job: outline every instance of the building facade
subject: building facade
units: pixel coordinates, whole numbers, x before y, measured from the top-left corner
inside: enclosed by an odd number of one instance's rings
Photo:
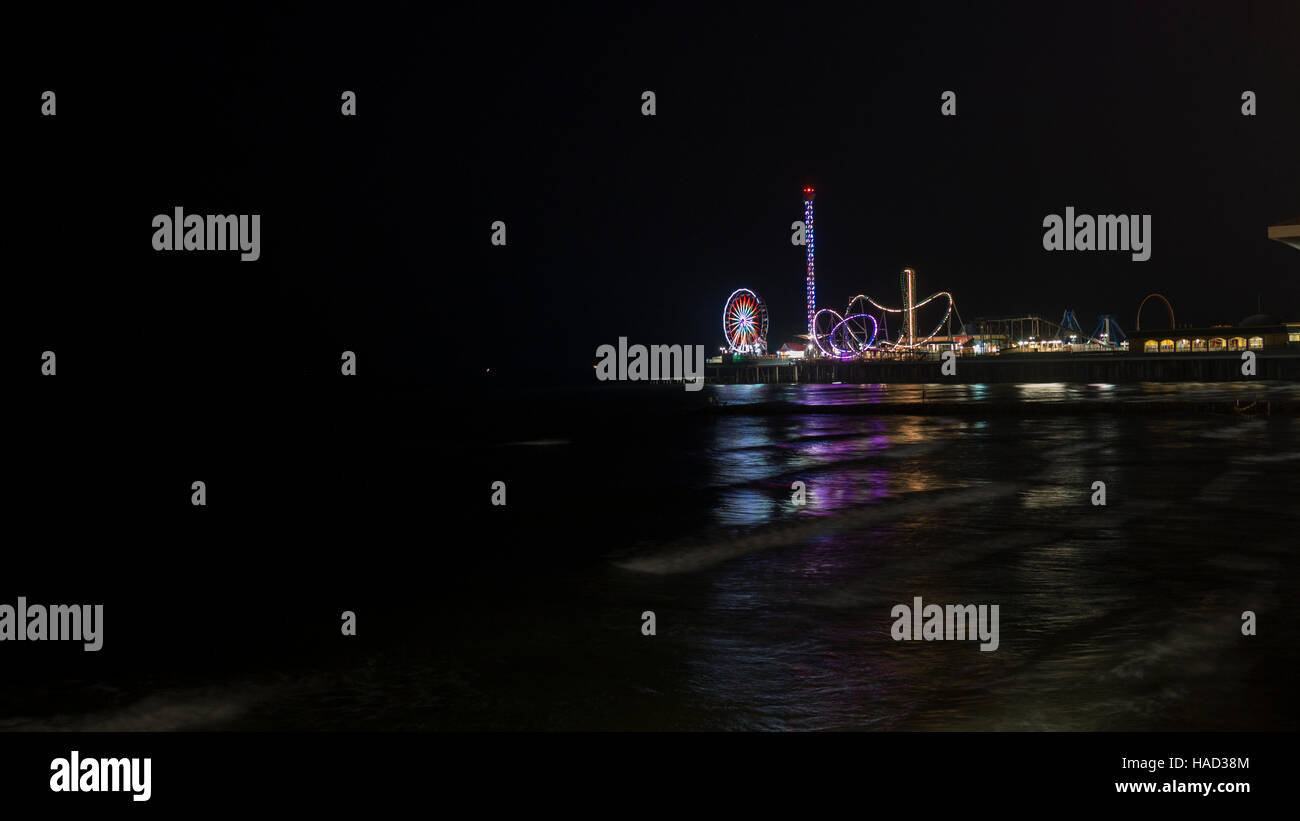
[[[1235,325],[1219,325],[1207,327],[1146,330],[1133,331],[1129,334],[1130,352],[1148,354],[1228,352],[1250,350],[1256,351],[1300,348],[1300,322],[1282,322],[1266,317],[1251,317]]]

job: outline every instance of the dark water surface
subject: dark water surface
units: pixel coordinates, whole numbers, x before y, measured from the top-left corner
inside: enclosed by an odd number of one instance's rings
[[[11,690],[0,709],[0,727],[84,729],[472,729],[1297,730],[1297,562],[1300,421],[1293,415],[944,413],[943,403],[1055,403],[1298,397],[1295,385],[1182,385],[814,386],[710,386],[698,394],[665,387],[490,393],[457,424],[435,415],[430,396],[403,397],[347,473],[371,510],[338,520],[359,560],[357,573],[304,573],[297,597],[280,595],[278,608],[300,628],[318,617],[329,634],[348,603],[361,600],[357,640],[291,639],[271,627],[261,653],[227,640],[204,664],[174,668],[149,655],[92,679],[74,672],[52,683]],[[999,604],[1000,647],[987,653],[970,641],[893,641],[891,608],[916,596],[931,604]],[[917,414],[825,414],[818,407],[877,401],[927,403]],[[321,553],[331,537],[316,531],[283,549]],[[749,415],[738,405],[789,402],[788,412]],[[507,482],[507,506],[489,505],[491,481]],[[1258,636],[1241,635],[1241,613],[1258,617]],[[657,636],[641,635],[641,613],[657,616]],[[1107,506],[1090,504],[1096,480],[1106,483]],[[795,481],[806,484],[806,506],[791,501]]]

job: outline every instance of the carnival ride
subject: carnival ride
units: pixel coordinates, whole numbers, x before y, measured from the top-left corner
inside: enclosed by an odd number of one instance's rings
[[[1099,316],[1098,323],[1091,336],[1106,345],[1116,346],[1123,342],[1127,342],[1127,337],[1115,316],[1110,314]]]
[[[950,293],[943,291],[932,294],[919,302],[915,301],[915,271],[909,268],[903,270],[900,277],[903,307],[894,308],[883,305],[869,295],[859,294],[852,298],[843,314],[830,309],[822,309],[816,312],[810,339],[822,355],[843,360],[889,352],[904,352],[923,348],[931,342],[948,323],[956,310],[955,301]],[[928,333],[919,336],[916,330],[917,312],[933,301],[940,298],[948,300],[943,315]],[[897,314],[901,320],[898,336],[891,339],[888,328],[888,314]],[[879,311],[879,319],[871,310]],[[951,332],[946,338],[951,341]]]
[[[1127,337],[1114,315],[1102,315],[1092,333],[1085,334],[1074,310],[1066,309],[1059,324],[1037,315],[976,318],[968,325],[963,321],[951,293],[942,290],[916,301],[916,271],[905,267],[900,274],[901,307],[887,307],[865,293],[853,296],[842,313],[830,308],[816,308],[815,227],[815,189],[806,185],[803,189],[802,243],[806,246],[805,286],[808,347],[804,355],[846,360],[909,355],[941,345],[971,345],[975,354],[1005,350],[1114,350],[1126,347]],[[729,352],[761,355],[767,353],[768,313],[766,305],[751,289],[741,288],[732,293],[724,305],[723,328]],[[936,300],[947,300],[942,315],[928,333],[917,332],[918,312]],[[1140,328],[1141,309],[1152,297],[1164,302],[1174,328],[1173,308],[1161,294],[1150,294],[1142,301],[1134,327]],[[898,324],[896,335],[891,336],[887,322],[893,313]],[[958,324],[957,336],[953,335],[952,319],[955,313]],[[939,337],[946,324],[948,333]]]
[[[1146,303],[1153,298],[1156,298],[1163,302],[1169,315],[1171,329],[1176,328],[1175,315],[1171,304],[1168,299],[1161,294],[1157,293],[1150,293],[1140,302],[1135,323],[1135,330],[1141,330],[1140,322],[1142,310]]]
[[[766,304],[755,292],[746,288],[740,288],[733,292],[728,298],[724,306],[723,317],[723,329],[729,351],[734,353],[762,355],[766,353],[769,318]]]

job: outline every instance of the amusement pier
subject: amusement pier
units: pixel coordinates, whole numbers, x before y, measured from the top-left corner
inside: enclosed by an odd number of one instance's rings
[[[892,307],[864,293],[851,296],[844,311],[816,306],[814,188],[804,186],[802,238],[805,249],[806,332],[773,351],[768,347],[769,307],[755,291],[740,287],[727,298],[723,310],[724,348],[706,363],[706,380],[715,383],[909,383],[1084,382],[1300,380],[1300,323],[1259,313],[1235,323],[1203,327],[1179,326],[1172,303],[1161,294],[1148,294],[1139,302],[1130,332],[1113,313],[1100,316],[1088,334],[1072,309],[1066,309],[1058,322],[1041,316],[985,317],[963,320],[952,293],[939,291],[918,299],[917,273],[908,267],[899,274],[899,303]],[[1300,249],[1299,217],[1268,228],[1268,237]],[[1149,327],[1141,327],[1145,308]],[[1157,329],[1149,328],[1154,310]]]

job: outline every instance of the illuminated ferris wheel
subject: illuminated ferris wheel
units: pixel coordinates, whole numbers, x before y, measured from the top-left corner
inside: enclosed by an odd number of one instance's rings
[[[766,354],[769,318],[766,305],[758,295],[749,289],[741,288],[732,293],[725,303],[723,315],[723,328],[729,350],[736,353]]]

